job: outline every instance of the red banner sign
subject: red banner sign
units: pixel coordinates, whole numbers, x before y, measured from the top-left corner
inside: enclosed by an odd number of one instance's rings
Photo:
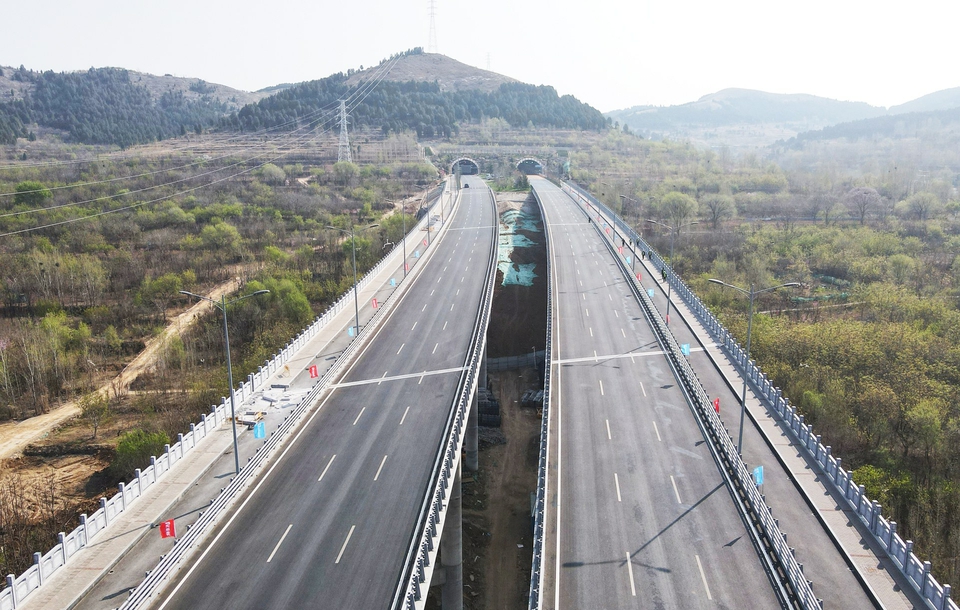
[[[161,522],[159,526],[161,538],[176,537],[176,530],[175,526],[174,519],[169,519],[169,520]]]
[[[310,378],[317,378],[318,376],[318,369],[317,365],[311,365],[309,368],[309,372]]]

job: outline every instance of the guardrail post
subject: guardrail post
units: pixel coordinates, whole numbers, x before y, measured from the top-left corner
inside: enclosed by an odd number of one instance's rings
[[[40,565],[42,555],[38,552],[33,552],[33,564],[37,566],[37,571],[39,583],[39,586],[43,587],[44,581],[44,577],[42,568]]]
[[[920,586],[920,591],[921,595],[925,597],[927,594],[926,592],[928,583],[930,578],[931,568],[931,563],[928,561],[924,561],[922,570]]]
[[[142,496],[144,492],[144,487],[142,478],[142,474],[141,470],[137,467],[134,474],[138,485],[139,495]]]
[[[61,547],[61,554],[63,563],[65,564],[67,560],[67,551],[65,541],[65,532],[59,532],[57,537],[58,539],[58,543]]]
[[[879,517],[881,513],[881,506],[875,499],[872,504],[872,508],[870,528],[873,533],[876,534],[876,530],[878,523]]]
[[[87,516],[85,513],[80,515],[80,525],[82,526],[83,538],[83,543],[79,546],[83,547],[87,545],[89,540],[89,536],[87,520]]]
[[[889,524],[889,533],[887,541],[887,548],[888,552],[892,549],[892,545],[897,531],[897,525],[896,521],[891,521]]]
[[[15,576],[12,574],[8,574],[6,577],[6,581],[7,587],[12,591],[12,597],[13,607],[15,610],[18,606],[18,602],[17,591],[15,585]]]
[[[126,510],[126,500],[125,485],[122,481],[118,485],[118,489],[120,496],[121,502],[121,506],[124,511]]]
[[[110,518],[106,506],[106,498],[102,497],[100,499],[100,507],[103,511],[105,522],[105,526],[108,526],[110,523]]]
[[[943,592],[941,604],[941,610],[949,610],[950,606],[950,601],[952,593],[952,587],[949,585],[942,585]]]

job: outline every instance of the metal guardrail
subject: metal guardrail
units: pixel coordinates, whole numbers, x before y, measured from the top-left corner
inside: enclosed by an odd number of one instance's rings
[[[820,435],[815,435],[811,426],[804,423],[804,419],[752,360],[747,363],[745,351],[731,334],[683,281],[641,237],[606,206],[578,186],[564,184],[588,199],[609,217],[615,219],[616,226],[626,235],[652,254],[651,262],[666,271],[674,292],[679,296],[704,327],[728,353],[741,375],[745,376],[754,392],[777,416],[789,431],[792,438],[819,465],[831,491],[845,499],[848,508],[857,514],[862,524],[868,528],[877,544],[886,552],[915,591],[920,594],[931,610],[960,610],[953,598],[951,585],[941,585],[932,575],[930,562],[920,560],[913,552],[913,542],[902,538],[897,532],[897,523],[883,518],[880,504],[866,497],[864,487],[853,482],[851,473],[842,468],[842,458],[832,456],[831,446],[823,446]]]
[[[532,189],[540,211],[544,237],[544,245],[546,249],[547,305],[546,332],[544,362],[544,387],[538,465],[536,501],[534,511],[534,530],[530,587],[528,606],[529,610],[537,610],[540,606],[540,600],[544,583],[543,562],[544,529],[545,525],[547,488],[547,463],[549,444],[549,423],[551,394],[553,301],[552,296],[553,285],[552,266],[550,252],[550,235],[543,208],[542,202],[536,189]]]
[[[147,489],[157,482],[204,439],[228,420],[230,398],[223,397],[220,404],[211,406],[211,415],[203,415],[199,422],[191,425],[188,433],[179,435],[176,444],[166,445],[163,455],[150,457],[150,466],[143,470],[137,469],[133,481],[119,484],[119,491],[112,498],[100,498],[100,509],[89,515],[80,515],[80,525],[68,534],[62,532],[58,534],[58,543],[45,554],[34,553],[34,564],[18,576],[8,575],[6,579],[7,587],[0,592],[0,610],[15,610],[34,592],[46,583],[47,579],[66,564],[77,552],[89,545],[123,512],[131,508]],[[351,290],[346,292],[330,307],[254,373],[249,375],[246,381],[233,391],[236,401],[242,403],[261,387],[342,310],[349,305],[353,298]],[[380,271],[402,251],[395,246],[358,282],[358,290],[364,289]],[[430,220],[424,219],[410,230],[412,235]]]
[[[618,256],[613,241],[613,235],[607,235],[596,222],[594,225],[615,258],[625,276],[631,278],[630,284],[641,304],[693,408],[694,413],[707,439],[712,442],[707,443],[725,478],[741,516],[762,559],[782,605],[789,608],[822,609],[822,601],[817,598],[771,512],[754,482],[751,473],[743,462],[728,432],[723,425],[701,383],[650,298],[632,274],[623,257]],[[567,193],[579,195],[573,198],[580,204],[587,203],[587,198],[563,184]],[[618,218],[611,213],[609,218]]]
[[[445,520],[446,511],[449,504],[447,491],[456,478],[463,445],[468,414],[479,380],[480,359],[485,350],[486,340],[486,330],[489,322],[497,265],[497,251],[499,239],[499,222],[495,222],[495,235],[491,242],[490,263],[485,280],[479,313],[473,331],[473,345],[466,358],[458,387],[458,396],[452,406],[431,478],[434,482],[427,490],[418,520],[411,537],[411,543],[400,575],[399,584],[391,606],[396,610],[422,610],[426,602],[427,590],[433,571]],[[488,188],[492,202],[496,201],[493,191]]]
[[[180,564],[196,552],[205,535],[225,516],[229,508],[236,502],[277,450],[306,417],[321,394],[328,389],[329,384],[349,362],[355,358],[368,337],[374,333],[393,308],[402,292],[398,290],[389,296],[363,329],[294,409],[250,459],[241,471],[219,495],[182,538],[178,539],[173,549],[162,558],[158,565],[132,592],[120,609],[131,610],[148,607],[155,595],[161,591],[172,574],[178,569]],[[379,271],[382,264],[396,252],[395,248],[363,279],[369,281]],[[425,262],[436,249],[431,247],[420,260]],[[402,282],[403,287],[409,286],[411,282]],[[408,274],[408,279],[415,276]]]

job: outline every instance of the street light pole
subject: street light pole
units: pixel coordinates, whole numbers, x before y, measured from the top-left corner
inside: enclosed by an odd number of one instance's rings
[[[732,288],[749,297],[749,303],[748,324],[746,344],[746,362],[743,373],[743,382],[741,396],[741,408],[737,449],[738,453],[742,455],[742,443],[744,423],[746,394],[748,374],[746,368],[750,361],[751,336],[752,332],[752,324],[755,296],[766,292],[770,292],[777,289],[785,287],[798,287],[802,285],[798,282],[790,282],[758,290],[754,290],[754,285],[751,283],[749,291],[714,278],[709,278],[709,282]]]
[[[227,302],[223,294],[219,302],[205,296],[182,290],[179,293],[210,302],[221,311],[222,317],[228,373],[233,441],[235,462],[235,473],[239,474],[240,468],[235,409],[235,394],[232,373],[232,366],[226,307],[248,298],[262,294],[268,294],[269,290],[263,289]]]
[[[636,261],[636,252],[637,240],[632,238],[632,249],[633,253],[632,264],[632,271],[636,272],[635,271]],[[637,217],[639,223],[640,211],[640,201],[623,195],[619,195],[621,199],[632,201],[636,204],[637,210]]]
[[[647,219],[646,222],[656,224],[664,227],[670,230],[671,234],[670,251],[670,259],[671,271],[674,258],[674,249],[675,237],[683,227],[692,225],[699,224],[699,221],[694,221],[678,225],[674,227],[658,221]],[[672,290],[672,284],[668,278],[663,278],[667,281],[668,286],[666,316],[666,323],[669,324],[669,319]],[[663,272],[666,267],[664,266]]]
[[[355,307],[355,336],[359,336],[359,311],[357,270],[356,257],[356,229],[353,225],[349,230],[343,229],[327,225],[326,228],[342,232],[351,236],[352,252],[352,258],[354,281]],[[372,224],[360,230],[367,230],[379,226],[378,224]]]

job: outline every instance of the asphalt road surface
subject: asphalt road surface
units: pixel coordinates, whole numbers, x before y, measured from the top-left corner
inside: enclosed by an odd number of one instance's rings
[[[557,558],[543,595],[545,607],[571,609],[588,608],[773,608],[779,606],[772,587],[676,379],[625,279],[589,220],[569,197],[544,179],[530,179],[541,198],[550,234],[554,280],[553,397],[554,432],[558,450],[550,465],[560,485],[556,505],[557,537],[544,543]]]
[[[479,178],[465,177],[471,188],[462,190],[462,201],[431,260],[358,359],[297,432],[231,516],[215,532],[192,568],[183,568],[156,607],[173,608],[285,609],[290,608],[388,608],[399,581],[401,568],[455,394],[476,319],[496,221],[494,202]]]

